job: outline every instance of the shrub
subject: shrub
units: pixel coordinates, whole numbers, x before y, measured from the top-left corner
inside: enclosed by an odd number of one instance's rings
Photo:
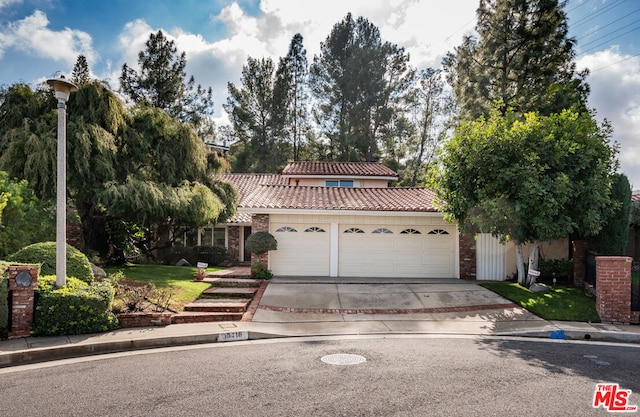
[[[190,264],[195,265],[194,248],[176,245],[174,246],[157,249],[155,254],[155,258],[158,263],[169,265],[174,265],[181,259],[186,259]]]
[[[598,235],[590,239],[590,244],[593,249],[600,254],[610,256],[622,256],[626,255],[629,228],[631,217],[631,197],[632,193],[630,184],[627,177],[623,174],[614,174],[612,184],[612,198],[617,204],[606,219],[606,221]]]
[[[539,262],[538,268],[541,274],[540,279],[551,281],[555,275],[558,280],[570,280],[573,275],[573,263],[571,260],[557,259],[540,259]]]
[[[54,275],[56,272],[56,242],[42,242],[27,246],[9,257],[9,261],[21,263],[29,263],[40,264],[40,268],[39,272],[41,276],[48,275]],[[67,276],[76,278],[90,285],[93,281],[94,277],[88,258],[81,252],[77,249],[67,244]]]
[[[227,249],[222,246],[197,246],[194,248],[195,256],[195,262],[205,262],[212,266],[219,265],[226,259],[227,255]]]
[[[263,279],[267,280],[272,278],[273,277],[273,273],[265,267],[265,265],[260,262],[257,262],[252,265],[251,270],[251,277],[257,279]]]
[[[90,285],[73,277],[67,278],[67,286],[57,289],[55,285],[56,276],[40,276],[38,283],[38,288],[35,299],[35,309],[33,330],[35,335],[44,336],[82,334],[102,332],[112,330],[118,327],[118,321],[115,315],[108,311],[113,301],[114,291],[112,284],[108,280]]]
[[[277,250],[277,242],[274,236],[267,232],[255,232],[250,235],[247,239],[245,243],[245,247],[249,252],[261,255],[271,250]]]

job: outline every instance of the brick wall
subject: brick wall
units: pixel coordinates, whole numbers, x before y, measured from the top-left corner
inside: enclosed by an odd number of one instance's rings
[[[151,326],[166,326],[172,323],[172,312],[154,312],[152,313],[126,313],[118,314],[121,328],[150,327]]]
[[[632,258],[628,257],[612,256],[598,256],[596,259],[596,308],[602,322],[607,323],[618,323],[627,324],[631,322],[631,268]]]
[[[227,231],[227,236],[228,244],[227,251],[228,257],[230,262],[234,265],[238,264],[240,259],[240,230],[241,226],[228,226]]]
[[[459,236],[459,253],[460,257],[459,266],[461,279],[470,280],[476,280],[476,242],[473,236],[461,234]]]
[[[573,271],[573,277],[574,285],[579,286],[583,286],[585,277],[585,260],[587,249],[587,241],[583,240],[574,240],[572,243]]]
[[[253,214],[252,217],[252,232],[259,232],[257,231],[269,232],[269,224],[270,220],[268,214]],[[260,262],[264,264],[267,269],[269,268],[268,261],[268,253],[259,256],[252,253],[251,256],[251,263]]]

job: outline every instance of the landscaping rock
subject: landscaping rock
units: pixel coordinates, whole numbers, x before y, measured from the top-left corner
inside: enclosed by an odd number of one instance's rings
[[[540,283],[537,283],[533,284],[529,287],[530,291],[537,293],[547,293],[551,292],[551,290],[547,285]]]
[[[176,266],[191,266],[191,265],[186,259],[182,258],[176,264]]]
[[[105,271],[100,267],[92,263],[90,265],[93,272],[94,277],[98,279],[103,279],[107,277],[107,275]]]

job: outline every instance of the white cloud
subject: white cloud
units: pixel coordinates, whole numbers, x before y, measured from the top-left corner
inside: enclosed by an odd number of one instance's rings
[[[16,4],[18,4],[22,3],[22,0],[0,0],[0,9]]]
[[[7,48],[13,48],[31,56],[49,59],[72,66],[80,54],[84,54],[90,64],[94,63],[98,56],[92,48],[92,38],[88,33],[68,28],[60,31],[54,31],[49,28],[49,20],[43,12],[36,10],[33,14],[22,19],[8,24],[0,34],[0,59]]]
[[[613,140],[620,144],[620,153],[621,171],[628,176],[634,188],[640,188],[640,142],[637,137],[640,130],[640,97],[638,93],[640,89],[640,57],[622,54],[615,48],[611,48],[604,51],[582,56],[577,63],[579,68],[588,67],[591,71],[588,81],[591,87],[590,105],[597,110],[598,119],[609,119],[614,129]]]

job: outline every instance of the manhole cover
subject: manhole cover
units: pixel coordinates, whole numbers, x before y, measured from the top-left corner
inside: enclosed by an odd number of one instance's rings
[[[327,355],[321,358],[322,362],[332,365],[354,365],[366,362],[366,358],[360,355],[350,354],[330,354],[332,355]]]

